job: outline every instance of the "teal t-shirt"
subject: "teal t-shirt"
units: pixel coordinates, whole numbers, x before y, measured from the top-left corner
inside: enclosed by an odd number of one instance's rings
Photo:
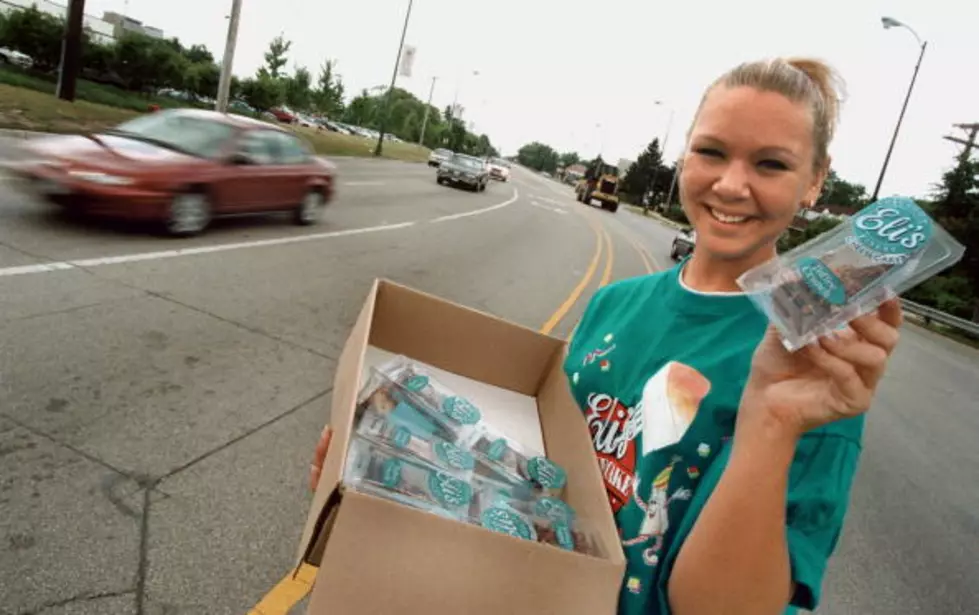
[[[684,287],[679,278],[680,265],[668,271],[624,281],[600,289],[591,300],[571,341],[565,367],[574,397],[585,413],[628,565],[618,606],[621,615],[667,615],[667,584],[675,557],[726,467],[740,398],[749,373],[752,355],[768,324],[765,318],[743,294],[701,294]],[[826,562],[838,538],[859,453],[863,418],[842,421],[808,433],[800,440],[790,473],[786,528],[795,590],[791,607],[816,608]],[[737,519],[731,519],[731,531],[737,531]]]

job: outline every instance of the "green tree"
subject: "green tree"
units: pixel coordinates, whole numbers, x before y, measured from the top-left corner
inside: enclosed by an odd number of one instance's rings
[[[377,100],[368,94],[367,90],[363,90],[361,94],[354,98],[347,107],[344,116],[344,121],[354,125],[367,127],[373,123],[373,119],[376,114],[377,104]]]
[[[199,62],[200,63],[190,64],[185,73],[184,87],[188,91],[201,98],[207,98],[212,99],[216,98],[220,77],[220,70],[217,65],[213,63]]]
[[[63,19],[39,10],[35,4],[29,8],[10,11],[6,16],[0,36],[0,45],[9,47],[33,57],[35,69],[46,72],[56,69],[60,65],[61,44],[64,27]]]
[[[305,110],[310,106],[311,98],[311,73],[304,67],[297,67],[292,76],[284,79],[286,104],[296,110]]]
[[[952,313],[961,317],[979,321],[979,160],[968,159],[964,153],[958,157],[956,166],[943,174],[942,180],[936,187],[935,199],[930,212],[937,222],[965,246],[966,250],[962,260],[953,268],[906,293],[908,298]]]
[[[636,161],[628,170],[620,185],[620,191],[639,201],[650,189],[654,195],[653,202],[659,201],[655,197],[661,194],[665,196],[664,186],[668,190],[669,175],[663,164],[662,155],[658,138],[654,138],[644,151],[638,156]]]
[[[792,249],[834,228],[842,222],[839,219],[830,217],[821,217],[809,222],[804,230],[800,231],[789,230],[780,237],[777,246],[778,251],[781,253]]]
[[[260,71],[255,78],[246,79],[241,82],[241,96],[246,103],[260,111],[266,111],[281,104],[285,97],[285,91],[281,80],[272,78],[267,72]]]
[[[341,76],[335,73],[335,61],[327,59],[321,67],[316,90],[312,96],[319,111],[331,118],[340,118],[344,112],[344,87]]]
[[[190,62],[194,64],[215,64],[215,59],[212,53],[203,45],[196,44],[183,51],[183,53],[188,60]]]
[[[519,163],[529,168],[539,171],[544,171],[550,173],[555,172],[559,162],[559,156],[553,148],[545,144],[536,141],[523,146],[518,150],[517,157]]]
[[[571,166],[577,164],[581,162],[581,158],[577,152],[567,152],[560,155],[559,162],[560,167],[565,167]]]
[[[830,169],[821,194],[816,204],[841,206],[847,208],[854,213],[869,203],[869,199],[864,185],[848,182],[839,177],[835,170]]]
[[[285,40],[282,33],[272,40],[267,51],[264,55],[267,71],[272,78],[277,79],[283,77],[282,70],[288,62],[287,55],[291,47],[292,42]]]

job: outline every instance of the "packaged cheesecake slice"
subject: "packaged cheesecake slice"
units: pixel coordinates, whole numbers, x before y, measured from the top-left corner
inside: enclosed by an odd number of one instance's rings
[[[874,311],[880,304],[952,266],[962,258],[965,248],[925,213],[912,198],[888,197],[869,205],[833,229],[743,274],[737,282],[777,328],[787,349],[794,351],[844,326],[855,318]]]

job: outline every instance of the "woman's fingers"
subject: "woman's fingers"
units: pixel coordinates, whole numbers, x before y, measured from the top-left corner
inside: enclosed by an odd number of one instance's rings
[[[877,315],[869,314],[856,319],[850,323],[850,327],[861,337],[868,342],[884,349],[889,355],[897,345],[900,335],[898,329],[903,319],[899,304],[889,301],[881,306]]]
[[[849,362],[831,353],[825,345],[826,341],[822,339],[806,347],[807,356],[811,362],[829,376],[849,406],[862,407],[869,395],[869,391],[856,367]]]
[[[310,489],[315,491],[317,485],[322,471],[322,467],[327,453],[332,436],[332,430],[328,424],[323,430],[314,452],[313,462],[310,467]]]
[[[828,336],[822,339],[822,347],[830,354],[854,366],[861,377],[866,387],[871,388],[875,387],[885,368],[888,356],[888,352],[882,347],[857,338],[844,339]]]

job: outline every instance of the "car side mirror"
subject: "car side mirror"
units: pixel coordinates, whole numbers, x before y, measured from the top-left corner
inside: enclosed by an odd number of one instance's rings
[[[242,152],[237,152],[233,154],[229,160],[229,163],[236,166],[241,165],[248,165],[255,164],[254,160],[249,154]]]

